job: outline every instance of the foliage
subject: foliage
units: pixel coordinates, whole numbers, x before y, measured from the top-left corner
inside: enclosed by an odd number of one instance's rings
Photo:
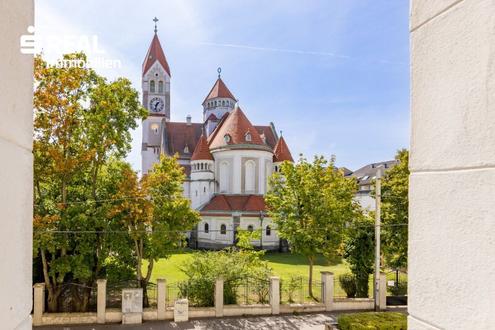
[[[395,286],[388,287],[389,292],[394,296],[402,296],[407,294],[407,281],[402,280],[394,285]]]
[[[375,312],[368,312],[366,313],[354,313],[341,315],[338,319],[338,325],[340,330],[367,330],[371,329],[382,330],[407,330],[407,318],[405,314],[394,312],[383,312],[379,313]]]
[[[281,283],[282,287],[284,291],[287,295],[288,301],[290,303],[294,303],[295,301],[294,299],[297,292],[298,291],[302,289],[302,278],[299,276],[292,274],[291,274],[288,279],[284,280],[282,278]]]
[[[189,200],[183,197],[182,184],[185,178],[182,167],[178,163],[176,158],[162,155],[159,162],[155,164],[150,172],[139,182],[136,173],[129,168],[125,172],[125,179],[120,182],[117,198],[122,200],[112,211],[112,217],[119,220],[128,232],[130,237],[137,280],[145,292],[151,276],[154,264],[159,258],[164,258],[170,255],[171,251],[183,245],[185,238],[185,231],[190,230],[199,222],[199,214],[191,209]],[[143,260],[147,260],[147,272],[143,273],[142,268]],[[140,198],[125,199],[125,196],[135,196]],[[145,306],[148,305],[146,293],[144,297]]]
[[[382,233],[383,245],[383,251],[386,263],[390,268],[397,269],[407,267],[408,228],[408,201],[409,173],[408,163],[409,153],[405,148],[397,152],[395,158],[399,164],[386,171],[382,182],[382,220],[384,225]]]
[[[34,219],[33,256],[41,259],[43,277],[48,293],[48,311],[56,311],[63,283],[70,281],[89,287],[93,286],[97,278],[103,274],[105,261],[117,239],[103,232],[115,229],[115,224],[108,217],[109,204],[96,201],[112,199],[115,192],[115,182],[118,175],[118,164],[130,149],[130,130],[137,127],[136,120],[145,117],[146,111],[140,105],[137,91],[132,88],[129,80],[121,78],[111,82],[98,75],[91,69],[80,67],[51,67],[40,57],[35,57],[34,124],[33,150],[34,162]],[[77,310],[87,310],[90,290],[74,290],[72,299]],[[63,55],[65,60],[85,60],[86,56],[81,53]],[[117,167],[117,172],[107,170],[113,166]],[[73,231],[82,232],[76,235]]]
[[[363,216],[357,217],[350,223],[346,231],[346,237],[344,245],[344,256],[349,264],[356,281],[356,296],[362,298],[368,297],[369,289],[369,275],[373,273],[374,259],[374,241],[374,224],[372,219],[364,215]]]
[[[288,241],[292,253],[300,253],[307,257],[309,262],[309,294],[313,298],[312,287],[313,267],[316,256],[322,254],[329,259],[335,257],[342,243],[344,223],[354,218],[358,210],[358,206],[353,200],[357,187],[356,180],[344,177],[341,171],[336,170],[333,159],[328,161],[321,157],[315,157],[312,164],[302,157],[297,164],[285,162],[281,165],[281,171],[273,175],[270,181],[271,188],[266,197],[269,213],[276,224],[280,237]]]
[[[355,275],[347,273],[348,274],[343,274],[339,276],[339,281],[341,288],[345,291],[348,298],[353,298],[356,296],[357,288],[356,279]]]
[[[271,273],[271,270],[266,262],[260,259],[261,253],[249,250],[228,249],[219,251],[195,252],[191,260],[184,263],[181,270],[189,278],[179,287],[181,296],[187,296],[191,303],[197,306],[214,306],[214,291],[216,279],[223,278],[224,282],[224,304],[235,304],[237,301],[237,291],[243,280],[250,279],[256,279],[266,281]],[[268,292],[266,286],[261,285],[257,288],[257,295],[262,300],[267,298],[264,292]]]

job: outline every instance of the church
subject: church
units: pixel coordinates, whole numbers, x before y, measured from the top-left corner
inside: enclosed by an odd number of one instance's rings
[[[203,121],[195,124],[188,115],[185,122],[170,122],[170,96],[171,71],[158,37],[155,24],[155,32],[142,66],[142,101],[149,114],[142,124],[142,173],[146,174],[159,159],[160,154],[178,155],[178,161],[185,171],[186,179],[183,185],[185,196],[190,199],[192,207],[200,212],[201,221],[189,237],[189,245],[195,248],[217,249],[233,245],[236,240],[236,233],[238,228],[250,231],[261,231],[260,239],[253,241],[253,245],[263,249],[279,249],[281,244],[274,223],[267,215],[264,199],[270,175],[277,170],[283,161],[293,161],[290,151],[282,136],[278,135],[272,122],[267,125],[253,125],[245,113],[238,105],[236,98],[222,79],[218,69],[218,77],[202,102]]]

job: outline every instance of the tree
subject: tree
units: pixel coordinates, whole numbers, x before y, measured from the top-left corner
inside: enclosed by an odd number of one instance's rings
[[[369,287],[369,275],[373,273],[375,241],[374,236],[374,221],[369,217],[365,215],[359,217],[358,215],[349,225],[346,231],[346,238],[344,246],[344,257],[348,263],[356,281],[356,296],[362,298],[368,297]]]
[[[109,205],[98,201],[111,199],[115,187],[111,185],[113,172],[109,171],[104,174],[102,170],[109,162],[110,158],[121,159],[130,149],[130,130],[137,127],[136,120],[146,116],[146,110],[139,105],[138,93],[127,79],[118,79],[110,83],[90,69],[76,66],[51,67],[40,57],[35,57],[34,126],[33,154],[34,158],[34,230],[34,256],[41,256],[43,275],[48,292],[48,311],[58,310],[58,299],[63,289],[62,284],[67,281],[79,282],[83,290],[72,288],[72,297],[77,310],[87,310],[90,291],[100,273],[109,251],[109,244],[113,237],[103,233],[113,224],[107,217]],[[64,60],[86,60],[86,56],[81,53],[63,55]],[[74,235],[74,231],[87,232]]]
[[[403,267],[407,267],[408,241],[408,201],[409,173],[408,163],[409,153],[405,148],[397,152],[395,158],[399,163],[386,172],[382,181],[382,198],[383,240],[383,251],[386,263],[389,267],[397,269]]]
[[[183,196],[182,184],[185,178],[182,167],[178,163],[176,157],[170,157],[162,155],[159,162],[155,164],[150,172],[139,183],[136,174],[129,167],[125,173],[125,178],[121,183],[118,194],[123,201],[116,206],[112,213],[112,217],[119,219],[128,232],[133,244],[133,254],[135,261],[136,279],[143,289],[145,306],[148,305],[146,290],[150,280],[155,261],[169,256],[173,250],[182,245],[185,238],[185,231],[190,230],[200,221],[199,214],[190,207],[190,201]],[[147,270],[143,273],[143,260],[147,260]],[[138,198],[125,199],[125,196],[137,196]]]
[[[309,295],[314,298],[312,290],[313,267],[316,256],[321,253],[329,259],[336,256],[338,250],[342,243],[344,223],[353,219],[358,208],[353,199],[357,186],[355,180],[344,177],[343,173],[335,168],[333,159],[328,161],[321,157],[315,157],[312,163],[301,157],[297,164],[286,162],[282,163],[280,173],[275,173],[270,180],[271,188],[266,197],[269,213],[276,224],[280,237],[287,240],[292,253],[300,253],[309,259]]]

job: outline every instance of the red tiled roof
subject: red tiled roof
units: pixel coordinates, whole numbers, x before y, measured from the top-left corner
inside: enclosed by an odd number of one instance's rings
[[[202,134],[196,146],[192,155],[191,160],[214,160],[210,152],[206,137]]]
[[[178,153],[181,158],[187,158],[191,157],[194,150],[202,134],[203,125],[199,123],[190,123],[190,124],[183,122],[166,122],[165,126],[166,140],[166,146],[169,153],[171,155]],[[189,153],[185,153],[184,151],[186,144],[189,150]]]
[[[264,133],[266,143],[269,147],[273,149],[277,143],[277,139],[271,126],[263,126],[258,125],[254,126],[260,135],[260,138]]]
[[[257,195],[226,195],[222,194],[220,195],[215,195],[206,205],[202,207],[201,211],[215,212],[216,211],[231,212],[238,211],[253,212],[266,211],[266,207],[263,196]]]
[[[155,33],[143,63],[142,67],[142,71],[143,75],[147,72],[156,61],[160,63],[169,76],[171,76],[170,69],[163,51],[160,42],[156,33]]]
[[[276,162],[288,161],[293,162],[293,158],[292,157],[289,149],[283,137],[280,137],[274,149],[274,152],[273,161]]]
[[[217,127],[212,135],[210,135],[209,141],[210,149],[220,147],[227,145],[235,145],[239,144],[264,145],[264,144],[258,132],[250,122],[240,108],[236,107]],[[251,136],[251,141],[246,141],[246,136],[249,132]],[[225,139],[226,134],[230,136],[230,141],[226,144]]]
[[[234,96],[227,87],[221,78],[218,78],[207,96],[203,102],[203,105],[207,100],[215,98],[230,98],[234,100],[235,102],[236,98]]]

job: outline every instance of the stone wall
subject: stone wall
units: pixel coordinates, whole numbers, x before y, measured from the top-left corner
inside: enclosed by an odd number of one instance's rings
[[[0,273],[0,283],[2,283],[2,293],[0,297],[0,318],[3,329],[31,329],[30,315],[32,298],[31,282],[32,278],[32,155],[32,104],[33,82],[33,56],[20,53],[20,36],[27,33],[28,26],[33,25],[34,4],[32,0],[17,0],[15,1],[0,1],[0,71],[0,152],[1,158],[0,181],[0,219],[1,223],[0,242],[2,269]]]
[[[495,325],[495,207],[495,0],[413,0],[411,8],[411,89],[412,127],[410,165],[411,173],[410,181],[409,298],[409,329],[492,329]]]

